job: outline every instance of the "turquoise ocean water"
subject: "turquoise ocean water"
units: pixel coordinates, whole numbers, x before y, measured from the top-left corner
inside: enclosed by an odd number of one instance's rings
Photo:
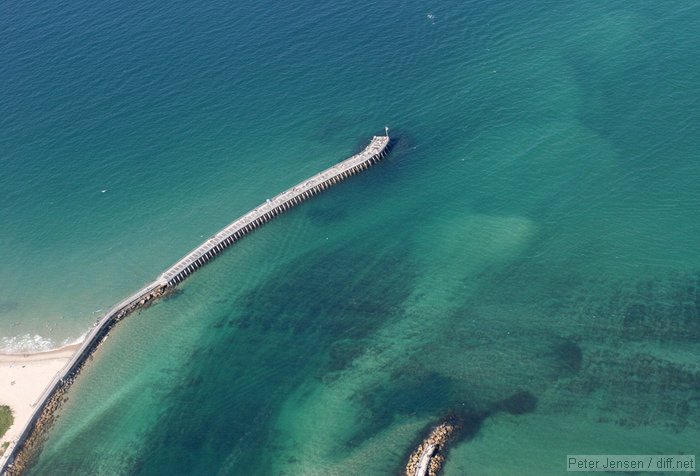
[[[444,475],[562,474],[567,454],[700,454],[700,218],[700,115],[699,7],[696,2],[307,2],[284,4],[269,2],[44,2],[11,0],[0,4],[0,348],[18,351],[51,348],[80,338],[103,310],[149,281],[201,241],[266,198],[359,150],[387,124],[397,141],[390,159],[270,223],[189,279],[179,293],[122,322],[79,377],[29,474],[171,474],[314,475],[396,474],[426,427],[451,413],[466,422],[449,455]]]

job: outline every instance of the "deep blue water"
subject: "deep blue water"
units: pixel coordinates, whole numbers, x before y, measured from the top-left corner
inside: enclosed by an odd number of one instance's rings
[[[264,2],[9,2],[0,5],[0,334],[4,349],[46,348],[79,338],[104,309],[150,280],[202,240],[265,199],[357,151],[387,124],[397,143],[389,160],[267,225],[188,280],[178,294],[121,323],[78,379],[30,474],[395,474],[424,429],[451,412],[470,422],[448,456],[444,474],[560,474],[567,454],[698,453],[700,402],[700,255],[698,251],[700,66],[696,30],[700,9],[694,2],[384,2],[280,3]],[[535,411],[509,414],[502,402],[515,395],[529,395]]]

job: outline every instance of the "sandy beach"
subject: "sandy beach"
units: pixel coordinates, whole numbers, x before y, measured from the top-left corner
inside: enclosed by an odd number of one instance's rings
[[[9,442],[10,446],[0,458],[0,467],[11,451],[21,430],[31,416],[37,401],[44,390],[58,372],[68,361],[81,344],[72,344],[51,351],[23,354],[0,354],[0,405],[7,405],[13,410],[14,422],[5,435],[0,438],[0,443]]]

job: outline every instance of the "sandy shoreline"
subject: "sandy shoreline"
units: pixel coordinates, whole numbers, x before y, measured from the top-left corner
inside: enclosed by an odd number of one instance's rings
[[[22,428],[31,417],[38,399],[55,376],[65,365],[80,346],[79,342],[48,351],[29,353],[7,354],[0,353],[0,404],[9,406],[13,410],[14,422],[5,435],[0,437],[0,444],[9,441],[10,445],[0,459],[0,467],[11,451]]]

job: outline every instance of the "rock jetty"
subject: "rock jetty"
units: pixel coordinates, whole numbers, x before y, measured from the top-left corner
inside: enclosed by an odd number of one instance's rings
[[[428,435],[414,451],[410,455],[407,463],[405,467],[405,476],[437,476],[445,460],[448,442],[455,433],[457,429],[456,425],[449,421],[445,421],[432,428]]]

